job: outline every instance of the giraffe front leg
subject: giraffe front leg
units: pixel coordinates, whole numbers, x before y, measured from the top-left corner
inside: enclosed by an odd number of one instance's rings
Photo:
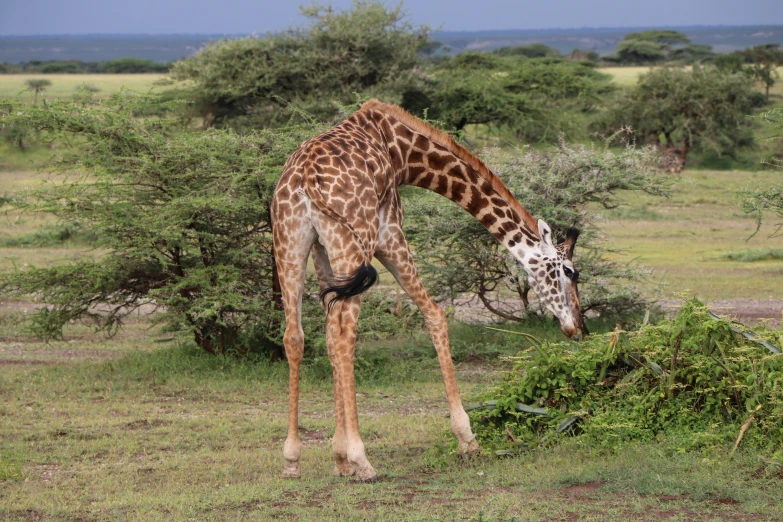
[[[458,453],[465,458],[480,453],[480,447],[471,429],[469,418],[463,407],[457,386],[453,362],[451,358],[448,336],[448,326],[445,313],[429,295],[422,283],[414,266],[412,256],[406,244],[401,230],[395,228],[389,243],[389,251],[378,257],[384,265],[395,277],[403,289],[420,309],[436,350],[445,386],[449,408],[451,429],[458,441]]]
[[[477,455],[480,451],[480,447],[472,431],[469,418],[463,407],[457,386],[453,362],[451,356],[448,338],[448,327],[445,313],[432,299],[420,306],[437,353],[445,386],[449,408],[451,429],[458,441],[458,454],[465,459]]]

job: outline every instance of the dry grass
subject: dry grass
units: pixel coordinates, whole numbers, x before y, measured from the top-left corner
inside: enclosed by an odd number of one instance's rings
[[[163,74],[0,74],[0,97],[14,97],[21,94],[23,100],[30,102],[33,98],[33,93],[28,90],[24,82],[30,79],[49,79],[53,84],[47,88],[43,95],[45,97],[59,98],[71,96],[84,84],[100,89],[96,96],[100,97],[109,95],[123,88],[138,92],[159,91],[167,87],[156,87],[155,83],[167,76]]]

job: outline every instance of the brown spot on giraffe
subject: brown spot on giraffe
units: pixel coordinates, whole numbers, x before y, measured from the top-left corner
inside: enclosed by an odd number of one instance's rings
[[[284,476],[299,477],[301,446],[298,433],[299,371],[305,344],[301,324],[301,305],[307,259],[312,255],[325,302],[327,350],[334,372],[335,434],[332,442],[337,475],[355,475],[360,480],[372,480],[377,474],[367,459],[359,432],[353,364],[360,295],[373,283],[376,273],[370,262],[377,257],[421,310],[436,349],[446,389],[452,430],[459,441],[459,453],[473,453],[479,449],[460,399],[450,352],[445,313],[429,295],[420,280],[402,229],[403,213],[398,192],[399,185],[408,184],[431,190],[449,198],[477,218],[524,265],[533,289],[557,317],[566,336],[577,337],[582,326],[575,278],[565,274],[578,274],[571,263],[575,235],[564,247],[552,244],[550,228],[542,221],[534,219],[490,170],[477,158],[444,133],[395,106],[372,100],[335,128],[302,144],[286,163],[272,202],[273,240],[286,318],[284,342],[289,365],[289,406],[288,433],[284,446]],[[540,273],[532,269],[544,266]]]

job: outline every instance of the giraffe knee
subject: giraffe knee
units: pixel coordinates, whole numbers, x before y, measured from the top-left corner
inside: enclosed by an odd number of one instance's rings
[[[303,357],[304,345],[304,336],[302,331],[298,328],[286,328],[284,336],[284,344],[286,351],[286,355],[289,363],[300,363]]]
[[[443,327],[447,324],[447,317],[445,311],[433,302],[427,309],[425,314],[425,321],[427,328],[431,330]]]

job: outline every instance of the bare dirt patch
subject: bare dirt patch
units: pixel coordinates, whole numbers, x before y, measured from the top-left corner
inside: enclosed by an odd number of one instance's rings
[[[312,444],[325,443],[327,439],[327,430],[311,430],[303,427],[299,427],[299,432],[300,438],[303,444],[311,443]],[[287,438],[284,436],[272,438],[272,442],[277,443],[282,442]]]
[[[707,305],[710,310],[719,315],[731,317],[741,322],[751,325],[757,324],[764,320],[768,320],[772,326],[779,326],[783,317],[783,300],[768,300],[746,299],[729,299],[708,301]],[[659,302],[665,312],[675,314],[683,304],[682,300],[667,300]]]
[[[60,466],[56,464],[41,464],[39,465],[32,465],[24,466],[22,470],[25,474],[36,477],[43,482],[49,482],[56,479],[62,472],[62,470]]]
[[[160,419],[153,419],[151,422],[147,419],[141,419],[127,423],[124,427],[125,430],[148,430],[158,426],[163,426],[170,425],[172,422]]]
[[[43,512],[33,509],[27,509],[25,510],[15,510],[8,512],[12,520],[37,521],[44,520],[45,516]]]
[[[604,484],[604,482],[597,481],[593,482],[588,482],[579,484],[575,484],[561,489],[560,492],[570,497],[579,497],[590,496],[599,490]]]

